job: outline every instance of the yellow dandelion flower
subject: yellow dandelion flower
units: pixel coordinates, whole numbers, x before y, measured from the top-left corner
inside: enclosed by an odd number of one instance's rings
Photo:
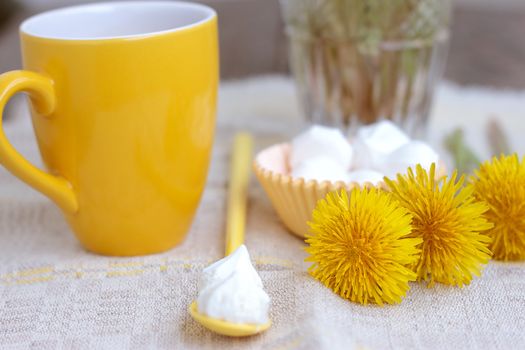
[[[490,209],[485,213],[486,218],[495,225],[487,233],[492,239],[490,246],[496,260],[525,260],[525,159],[520,162],[519,157],[515,154],[510,156],[502,156],[498,158],[493,158],[492,162],[485,162],[471,179],[475,198],[488,204]]]
[[[313,219],[309,224],[312,232],[307,235],[306,242],[310,245],[305,250],[311,255],[305,260],[313,263],[309,270],[310,274],[342,297],[361,304],[374,303],[381,305],[385,303],[399,303],[409,288],[408,282],[415,280],[415,274],[406,266],[417,260],[419,251],[416,246],[421,243],[420,239],[407,238],[411,231],[411,216],[393,200],[390,194],[378,189],[353,189],[349,198],[346,191],[329,193],[325,199],[319,201],[313,213]]]
[[[479,276],[482,265],[489,261],[491,254],[488,245],[490,241],[489,237],[481,233],[493,226],[482,215],[489,209],[484,203],[476,201],[472,194],[473,189],[469,187],[463,187],[464,179],[463,175],[457,182],[457,171],[448,180],[446,177],[436,180],[435,165],[432,165],[429,173],[419,165],[416,168],[416,175],[410,167],[407,175],[398,175],[396,181],[385,179],[395,199],[410,212],[413,216],[411,237],[419,237],[423,239],[421,256],[419,260],[411,266],[417,274],[417,279],[427,281],[430,287],[436,282],[452,285],[462,286],[469,283],[474,275]]]

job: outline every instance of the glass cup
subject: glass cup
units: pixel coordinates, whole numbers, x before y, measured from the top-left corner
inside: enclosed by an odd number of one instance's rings
[[[342,128],[351,132],[361,125],[369,124],[382,119],[392,120],[413,137],[424,136],[434,91],[444,69],[448,44],[451,0],[437,0],[373,2],[365,0],[281,0],[281,6],[289,42],[289,58],[304,113],[308,121]]]

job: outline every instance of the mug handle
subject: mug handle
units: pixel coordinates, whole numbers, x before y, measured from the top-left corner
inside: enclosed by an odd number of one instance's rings
[[[2,117],[4,108],[8,100],[15,94],[19,92],[26,92],[30,97],[36,111],[43,116],[49,116],[55,108],[56,99],[53,85],[53,81],[49,78],[34,72],[26,71],[12,71],[0,75],[0,163],[14,175],[55,202],[60,208],[69,213],[75,213],[78,209],[78,203],[71,184],[62,177],[54,176],[39,169],[24,158],[10,143],[6,137],[2,125]]]

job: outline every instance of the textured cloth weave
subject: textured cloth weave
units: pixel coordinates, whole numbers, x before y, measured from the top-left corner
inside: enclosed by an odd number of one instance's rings
[[[272,301],[271,317],[274,324],[268,332],[248,339],[231,339],[210,333],[192,320],[186,309],[196,295],[200,269],[223,255],[225,204],[229,154],[233,132],[242,126],[255,133],[259,148],[285,140],[300,128],[290,80],[280,78],[267,78],[224,85],[221,93],[219,127],[208,185],[191,231],[183,244],[164,254],[132,258],[111,258],[94,255],[84,251],[69,230],[59,211],[46,199],[0,168],[0,348],[75,349],[157,349],[347,349],[357,346],[372,349],[508,349],[525,347],[525,264],[492,262],[471,285],[462,289],[438,285],[430,290],[423,284],[414,284],[401,305],[383,307],[363,306],[343,300],[308,275],[303,242],[285,231],[259,185],[253,180],[250,192],[250,202],[246,242]],[[506,130],[512,131],[513,146],[520,151],[525,122],[519,112],[524,110],[525,93],[500,93],[444,86],[440,91],[431,125],[432,137],[436,143],[443,133],[458,124],[471,125],[467,136],[483,154],[487,148],[475,137],[482,133],[484,122],[491,114],[500,114]],[[17,148],[34,162],[39,162],[29,119],[22,105],[14,105],[11,110],[15,116],[5,123],[6,133]]]

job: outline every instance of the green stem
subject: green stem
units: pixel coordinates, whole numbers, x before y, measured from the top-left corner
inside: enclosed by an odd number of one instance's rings
[[[471,174],[473,170],[479,167],[480,161],[477,155],[473,151],[466,143],[464,139],[464,135],[462,129],[456,129],[450,134],[445,138],[444,143],[445,146],[452,156],[455,164],[455,168],[457,169],[459,174]]]

